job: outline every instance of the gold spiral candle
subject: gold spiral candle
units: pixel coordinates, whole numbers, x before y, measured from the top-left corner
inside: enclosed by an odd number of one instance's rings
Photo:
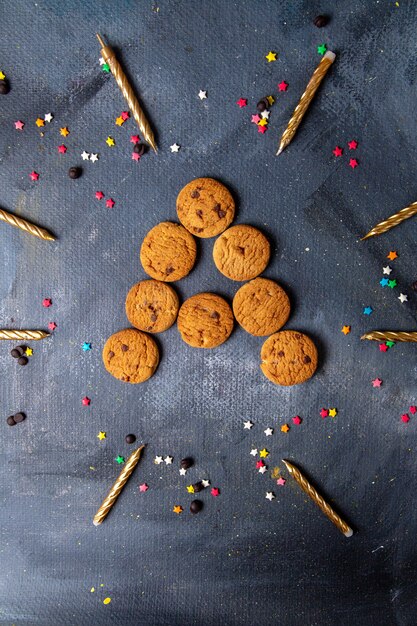
[[[110,46],[106,45],[99,34],[96,34],[101,46],[101,54],[106,63],[108,64],[113,75],[139,127],[143,138],[153,149],[156,153],[157,149],[153,133],[150,124],[149,124],[135,94],[126,77],[121,66],[116,57],[114,52]]]
[[[140,458],[142,452],[145,446],[143,445],[131,454],[115,482],[95,515],[93,519],[93,524],[96,526],[100,525],[104,520],[117,499],[134,470]]]
[[[15,340],[19,341],[28,340],[40,340],[49,336],[50,336],[50,333],[40,330],[18,330],[0,329],[0,340]]]
[[[30,222],[14,215],[1,209],[0,210],[0,220],[4,221],[10,225],[18,228],[44,240],[49,240],[54,241],[55,237],[45,229],[37,226]]]
[[[361,241],[365,240],[373,236],[376,236],[385,233],[405,220],[408,219],[417,214],[417,201],[416,201],[385,220],[379,223],[361,239]]]
[[[353,535],[353,531],[348,525],[322,497],[303,475],[298,468],[288,461],[284,460],[283,461],[291,475],[303,490],[321,510],[337,527],[346,537],[350,537]]]
[[[362,340],[388,341],[401,342],[417,342],[417,332],[413,331],[412,332],[404,331],[372,331],[361,336]]]
[[[318,88],[336,57],[335,52],[327,51],[314,72],[292,115],[284,132],[281,138],[280,144],[276,155],[280,154],[292,140]]]

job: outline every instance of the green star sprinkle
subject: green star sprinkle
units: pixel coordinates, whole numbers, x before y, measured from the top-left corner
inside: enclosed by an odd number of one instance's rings
[[[327,49],[326,44],[323,43],[317,47],[317,51],[320,55],[324,55],[326,53]]]
[[[395,342],[393,341],[386,341],[386,346],[389,348],[393,347],[395,344]]]
[[[397,286],[397,280],[395,279],[388,281],[388,286],[391,288],[395,288],[393,287]]]
[[[125,462],[125,458],[122,456],[118,455],[115,459],[118,464],[121,464]]]
[[[102,70],[107,73],[111,72],[110,71],[110,66],[106,63],[102,65]]]

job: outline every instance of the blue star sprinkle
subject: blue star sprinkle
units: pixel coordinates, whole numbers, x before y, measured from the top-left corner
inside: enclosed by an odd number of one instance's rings
[[[90,351],[92,347],[91,343],[85,342],[84,342],[82,347],[83,351]]]
[[[372,314],[373,310],[372,307],[368,306],[363,308],[363,314],[368,315],[368,316]]]
[[[388,286],[389,280],[387,278],[383,278],[380,280],[380,284],[383,288],[384,287]]]

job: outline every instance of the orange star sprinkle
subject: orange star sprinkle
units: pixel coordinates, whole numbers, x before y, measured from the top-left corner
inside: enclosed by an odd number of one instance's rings
[[[71,132],[69,131],[68,127],[62,127],[64,128],[60,128],[60,134],[65,137]]]
[[[387,257],[390,260],[394,260],[399,257],[396,251],[390,251]]]
[[[289,425],[287,424],[285,424],[281,426],[281,431],[285,433],[288,433],[290,429]]]
[[[182,506],[178,505],[175,505],[173,508],[173,512],[177,514],[181,514],[183,511],[183,510]]]
[[[346,335],[350,333],[351,331],[351,326],[348,326],[346,325],[342,327],[341,332]]]
[[[115,122],[117,126],[122,126],[125,120],[120,116],[118,117],[117,117]]]
[[[36,123],[36,124],[38,127],[42,127],[45,126],[45,122],[44,119],[40,118],[37,118]]]

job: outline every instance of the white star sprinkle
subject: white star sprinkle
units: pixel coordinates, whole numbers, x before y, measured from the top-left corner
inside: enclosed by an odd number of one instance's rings
[[[154,460],[154,463],[158,465],[162,463],[163,461],[163,457],[161,456],[156,456]]]
[[[399,299],[401,303],[407,302],[408,300],[408,296],[402,293],[400,293],[399,297],[398,295],[398,299]]]
[[[99,157],[97,153],[92,153],[90,156],[90,161],[95,162],[99,159]]]
[[[243,426],[245,430],[246,429],[250,430],[253,426],[254,425],[250,420],[246,420],[248,421],[243,422]]]
[[[210,481],[207,479],[202,479],[202,481],[201,481],[204,487],[205,488],[206,488],[210,485]]]
[[[102,57],[100,57],[99,61],[100,65],[104,65],[106,62],[104,58]]]
[[[53,117],[54,116],[50,113],[46,113],[48,114],[45,114],[44,119],[45,122],[50,123],[52,121]]]
[[[173,460],[173,457],[172,457],[168,455],[164,458],[164,461],[167,466],[168,465],[172,464]]]
[[[383,274],[388,275],[390,275],[392,271],[392,268],[388,265],[384,267],[383,268]]]
[[[250,451],[250,455],[255,456],[258,454],[258,449],[253,449]]]
[[[265,474],[263,473],[267,472],[267,467],[265,466],[261,466],[258,471],[260,472],[258,473]]]
[[[89,160],[90,156],[90,154],[85,151],[83,151],[83,153],[81,155],[82,159],[85,160]]]
[[[265,496],[269,501],[273,501],[271,500],[275,499],[275,496],[273,492],[266,492],[266,496]]]
[[[178,153],[180,149],[181,146],[176,143],[175,143],[169,147],[172,153]]]
[[[268,436],[272,436],[272,435],[274,431],[272,428],[268,427],[268,428],[264,430],[265,435]]]
[[[200,90],[198,96],[200,99],[201,100],[206,99],[207,97],[207,91]]]
[[[262,112],[261,113],[261,117],[265,119],[269,119],[270,111],[266,110]]]
[[[181,476],[185,476],[187,472],[188,471],[184,468],[180,468],[179,472]]]

